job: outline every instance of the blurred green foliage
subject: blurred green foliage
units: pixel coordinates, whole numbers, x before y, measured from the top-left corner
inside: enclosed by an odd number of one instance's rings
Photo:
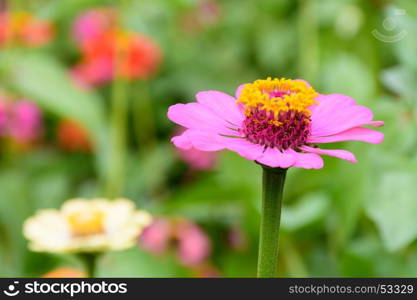
[[[27,9],[56,23],[57,34],[54,43],[42,49],[13,49],[0,51],[0,83],[2,88],[25,96],[38,103],[45,112],[46,126],[53,128],[59,118],[75,118],[88,129],[97,149],[94,154],[64,153],[54,145],[54,140],[48,135],[43,144],[25,152],[12,153],[2,148],[0,164],[0,276],[38,276],[60,265],[79,265],[70,255],[51,255],[30,252],[22,235],[22,222],[38,209],[56,207],[71,197],[101,196],[109,155],[109,89],[86,91],[74,87],[67,73],[77,53],[69,34],[74,17],[87,9],[108,4],[121,10],[125,27],[150,36],[161,45],[164,58],[159,73],[146,83],[153,110],[146,112],[155,123],[154,144],[144,146],[135,138],[134,107],[144,97],[140,85],[130,87],[129,145],[123,195],[157,215],[187,217],[197,222],[208,232],[213,243],[213,251],[210,260],[223,276],[255,276],[260,205],[260,167],[231,153],[221,153],[215,171],[192,172],[178,158],[169,140],[175,127],[166,118],[167,108],[174,103],[192,101],[199,90],[220,90],[231,94],[242,83],[269,76],[308,79],[321,93],[344,93],[374,110],[376,119],[385,121],[385,141],[380,146],[351,142],[342,145],[356,154],[359,162],[354,164],[327,157],[323,170],[290,169],[286,183],[279,272],[284,276],[417,276],[417,119],[415,86],[417,82],[417,2],[413,0],[339,0],[260,1],[241,0],[213,1],[219,11],[207,21],[199,10],[200,0],[128,0],[122,1],[78,0],[42,1],[32,0],[16,9]],[[106,254],[99,262],[99,276],[190,276],[190,271],[179,265],[171,253],[157,258],[137,247],[124,252]],[[244,249],[234,250],[225,242],[228,229],[238,226],[248,240]],[[381,41],[373,35],[374,30],[392,36],[404,31],[407,36],[393,43]],[[389,16],[396,21],[396,28],[388,31],[383,24]]]

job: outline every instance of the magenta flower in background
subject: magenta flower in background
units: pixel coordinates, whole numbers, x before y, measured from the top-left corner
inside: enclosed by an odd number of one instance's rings
[[[75,21],[73,28],[73,35],[75,39],[79,42],[83,42],[95,38],[105,32],[114,27],[117,21],[117,14],[113,9],[109,8],[99,8],[87,11],[79,16]]]
[[[140,238],[140,242],[142,247],[152,253],[158,255],[163,253],[167,249],[169,242],[171,238],[171,230],[169,221],[165,219],[156,219],[152,224],[145,228]]]
[[[191,167],[191,169],[198,170],[207,170],[211,169],[215,166],[217,159],[217,152],[211,152],[203,151],[193,148],[188,149],[179,149],[178,154],[179,157]]]
[[[211,243],[208,237],[204,231],[200,227],[193,223],[189,222],[186,222],[179,225],[177,229],[178,249],[179,258],[183,264],[189,266],[197,264],[203,261],[210,255],[211,249]]]
[[[242,229],[237,226],[234,226],[229,229],[227,237],[227,240],[231,248],[238,251],[244,250],[247,246],[248,244],[247,237]]]
[[[211,242],[208,236],[198,225],[191,221],[183,219],[176,219],[160,218],[155,220],[151,225],[146,228],[140,238],[140,245],[146,250],[156,255],[160,255],[167,251],[170,246],[173,246],[178,256],[179,260],[183,265],[193,267],[205,261],[209,256],[211,252]]]
[[[75,66],[71,69],[71,76],[75,83],[80,87],[87,90],[91,88],[91,87],[100,83],[109,82],[113,77],[113,65],[111,61],[107,59],[103,58],[98,58],[87,63],[79,64]]]
[[[156,72],[161,61],[162,55],[160,48],[151,38],[141,34],[127,30],[120,24],[118,11],[110,8],[99,8],[90,10],[82,14],[76,19],[73,29],[73,35],[78,47],[80,51],[80,61],[73,68],[71,72],[72,77],[77,84],[84,88],[88,88],[107,83],[116,78],[121,78],[129,80],[148,78]]]
[[[9,137],[14,141],[20,144],[27,144],[37,139],[41,135],[42,129],[42,114],[39,108],[32,102],[25,100],[12,101],[5,98],[0,98],[0,135],[3,136]]]
[[[20,100],[14,104],[13,108],[10,115],[9,126],[10,135],[15,141],[23,143],[29,142],[35,139],[40,135],[42,126],[41,121],[42,117],[40,109],[33,103],[26,100]]]
[[[2,98],[0,98],[0,136],[1,136],[5,135],[7,127],[7,108],[6,101]]]
[[[356,140],[375,144],[383,142],[383,134],[363,126],[383,126],[383,121],[373,121],[373,114],[371,110],[358,104],[350,97],[338,94],[323,95],[316,92],[309,84],[302,80],[276,79],[268,78],[238,87],[235,98],[219,91],[203,91],[196,95],[197,102],[185,104],[177,104],[170,107],[168,113],[168,119],[188,129],[171,140],[180,149],[188,150],[192,148],[203,151],[216,151],[227,149],[236,152],[243,157],[274,168],[283,168],[296,167],[310,169],[323,168],[323,161],[320,155],[334,156],[352,162],[356,162],[354,155],[347,150],[331,150],[318,148],[316,144]]]

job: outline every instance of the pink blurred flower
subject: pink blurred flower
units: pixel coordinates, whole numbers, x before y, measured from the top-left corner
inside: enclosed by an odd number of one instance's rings
[[[160,48],[156,43],[146,36],[136,33],[130,32],[119,27],[117,14],[114,10],[106,9],[97,9],[85,13],[79,17],[75,23],[73,31],[74,37],[78,44],[81,54],[81,61],[72,69],[72,75],[75,81],[85,87],[103,84],[109,82],[115,77],[130,80],[150,77],[157,69],[162,57]]]
[[[10,136],[16,141],[20,143],[27,143],[36,139],[40,135],[41,131],[42,123],[41,124],[42,116],[41,112],[35,104],[26,100],[20,100],[14,104],[10,112],[9,117],[9,122],[8,127]]]
[[[227,237],[228,242],[232,249],[239,251],[244,250],[247,246],[248,241],[246,236],[242,229],[236,226],[234,226],[229,229]]]
[[[221,7],[218,1],[214,0],[199,0],[194,9],[193,9],[181,17],[181,28],[187,33],[192,34],[196,34],[209,27],[214,25],[218,23],[220,19],[222,14]]]
[[[152,253],[158,255],[166,251],[169,242],[171,238],[171,230],[169,221],[161,218],[154,221],[151,225],[144,229],[143,233],[140,237],[141,246]]]
[[[91,39],[97,38],[98,36],[111,29],[115,27],[117,23],[117,15],[115,11],[110,8],[98,8],[96,9],[87,11],[79,16],[75,21],[73,28],[73,36],[77,41],[82,43]]]
[[[201,228],[195,224],[191,222],[186,222],[179,224],[177,229],[178,249],[179,258],[184,265],[194,265],[199,263],[203,261],[210,255],[211,249],[211,244],[209,239],[205,232]]]
[[[173,219],[161,218],[154,221],[151,225],[146,228],[140,238],[140,245],[145,249],[154,254],[159,255],[168,250],[169,246],[174,245],[179,259],[182,264],[188,266],[195,266],[205,261],[211,253],[211,241],[205,232],[196,224],[188,220],[180,219]]]
[[[284,168],[295,167],[310,169],[318,169],[323,167],[323,160],[320,155],[334,156],[350,162],[357,162],[355,156],[349,151],[337,149],[319,149],[316,144],[356,140],[377,144],[383,141],[384,135],[380,132],[370,129],[364,126],[383,126],[383,122],[373,120],[372,110],[357,104],[355,100],[347,96],[338,94],[324,95],[319,94],[304,80],[274,79],[268,78],[239,86],[234,97],[218,91],[203,91],[196,94],[197,102],[173,105],[169,108],[168,119],[188,129],[185,132],[171,139],[176,147],[186,150],[194,148],[203,151],[216,151],[227,149],[236,152],[243,157],[267,166]]]
[[[199,170],[205,170],[213,168],[217,160],[217,153],[215,152],[206,152],[198,150],[194,148],[189,148],[191,149],[180,149],[178,152],[179,157],[184,161],[189,164],[189,165],[192,169]]]
[[[198,6],[197,13],[198,17],[203,24],[208,25],[212,25],[218,22],[219,19],[221,14],[221,8],[219,3],[215,0],[200,0]]]
[[[71,76],[75,83],[79,86],[85,89],[89,89],[90,87],[111,81],[113,74],[113,67],[111,61],[103,57],[104,58],[97,58],[93,60],[84,62],[73,67],[71,71]]]
[[[1,136],[5,135],[7,128],[7,116],[8,112],[7,111],[7,107],[5,99],[1,98],[0,99],[0,136]]]

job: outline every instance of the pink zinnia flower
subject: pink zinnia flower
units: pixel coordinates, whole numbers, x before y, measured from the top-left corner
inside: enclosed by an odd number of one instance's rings
[[[177,104],[170,107],[168,113],[168,119],[188,129],[183,134],[172,138],[172,142],[181,149],[189,149],[193,148],[204,151],[216,151],[227,149],[236,152],[243,157],[274,168],[283,168],[296,167],[310,169],[323,168],[323,161],[320,155],[334,156],[352,162],[356,162],[354,155],[350,151],[321,149],[316,144],[356,140],[375,144],[383,142],[383,134],[363,126],[383,126],[383,121],[373,121],[373,114],[371,110],[358,104],[350,97],[338,94],[323,95],[318,93],[306,82],[302,80],[276,79],[269,78],[240,86],[233,97],[218,91],[206,91],[197,93],[197,103]]]

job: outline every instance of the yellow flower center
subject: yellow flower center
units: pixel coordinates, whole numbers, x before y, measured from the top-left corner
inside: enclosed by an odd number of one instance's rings
[[[104,230],[104,216],[102,212],[98,210],[91,210],[85,211],[74,212],[68,215],[67,218],[68,222],[70,225],[72,233],[76,236],[80,236],[91,235],[99,233]]]
[[[259,110],[259,109],[274,113],[275,118],[277,118],[281,112],[286,112],[290,110],[296,112],[302,113],[307,116],[311,116],[310,106],[317,102],[314,99],[318,96],[317,92],[304,81],[300,80],[294,80],[282,78],[276,78],[274,79],[268,78],[264,80],[256,80],[255,82],[245,85],[241,91],[239,98],[237,99],[237,103],[242,103],[245,107],[247,115],[251,115],[254,109]]]

